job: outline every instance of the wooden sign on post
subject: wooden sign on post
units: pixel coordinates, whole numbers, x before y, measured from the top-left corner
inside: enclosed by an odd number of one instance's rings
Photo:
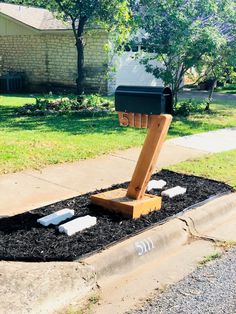
[[[130,183],[127,189],[118,189],[98,194],[91,196],[91,202],[111,211],[117,212],[128,218],[138,218],[153,211],[161,209],[161,197],[145,193],[148,183],[155,168],[157,160],[172,120],[171,111],[172,113],[172,96],[170,88],[129,87],[126,86],[122,87],[118,87],[116,94],[116,109],[125,111],[118,111],[119,121],[122,126],[128,126],[138,128],[148,128],[148,132],[140,155]],[[144,106],[148,101],[153,103],[148,109]],[[141,99],[142,104],[137,103],[137,99]],[[128,112],[132,109],[134,112]]]

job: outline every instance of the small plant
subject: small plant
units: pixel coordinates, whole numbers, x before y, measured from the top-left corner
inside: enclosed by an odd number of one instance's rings
[[[201,112],[203,112],[204,108],[203,104],[199,104],[199,103],[191,99],[183,101],[177,103],[174,109],[174,115],[179,116],[188,116],[192,113]]]
[[[90,296],[88,300],[90,304],[97,304],[100,300],[101,296],[100,298],[100,295],[97,294],[95,295]]]
[[[221,249],[226,251],[235,246],[236,246],[236,241],[232,240],[228,240],[226,241],[217,241],[215,244],[216,247],[221,248]]]
[[[35,104],[27,104],[17,109],[17,114],[21,116],[27,115],[30,116],[43,116],[55,114],[63,114],[74,113],[78,114],[84,117],[97,115],[95,116],[102,116],[107,114],[113,110],[113,103],[112,101],[98,95],[90,95],[88,96],[83,96],[78,99],[65,97],[63,98],[52,99],[48,98],[37,98]]]
[[[71,307],[68,308],[61,313],[59,314],[92,314],[93,312],[93,306],[97,304],[100,301],[101,297],[99,294],[94,294],[90,296],[79,308]]]
[[[222,253],[218,252],[214,253],[213,253],[207,256],[204,256],[203,260],[199,262],[199,266],[201,267],[214,260],[221,257],[222,255]]]

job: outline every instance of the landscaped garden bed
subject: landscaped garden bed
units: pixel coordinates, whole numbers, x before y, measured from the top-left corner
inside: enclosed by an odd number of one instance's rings
[[[162,210],[154,212],[135,220],[129,219],[125,219],[117,215],[105,212],[99,207],[90,204],[90,197],[94,192],[49,205],[35,210],[11,217],[8,217],[0,219],[0,259],[5,260],[28,261],[71,261],[105,248],[110,245],[140,232],[157,224],[159,224],[193,206],[205,201],[214,196],[224,193],[229,193],[233,191],[233,188],[224,183],[195,176],[182,174],[166,170],[164,170],[159,173],[152,176],[152,179],[164,179],[167,183],[164,190],[178,185],[187,188],[187,193],[183,195],[174,197],[173,200],[163,196]],[[37,219],[64,208],[75,209],[75,218],[87,215],[97,216],[97,225],[69,237],[58,232],[58,227],[54,226],[44,227],[37,223]],[[124,183],[110,188],[127,187],[128,183]],[[151,190],[152,194],[160,195],[161,191]]]
[[[102,97],[98,95],[91,95],[89,96],[83,96],[79,99],[75,98],[64,97],[54,98],[36,98],[35,103],[30,103],[16,109],[17,116],[40,116],[55,115],[76,114],[82,117],[103,116],[115,110],[112,101]]]

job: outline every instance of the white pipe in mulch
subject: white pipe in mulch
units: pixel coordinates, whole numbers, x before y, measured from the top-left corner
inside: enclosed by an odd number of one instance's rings
[[[85,229],[89,228],[97,224],[97,218],[89,215],[85,215],[87,216],[80,217],[59,226],[59,232],[64,233],[69,236],[70,236]]]
[[[37,222],[41,224],[46,227],[47,226],[51,225],[49,224],[56,225],[57,225],[61,223],[61,222],[74,216],[74,210],[73,210],[66,208],[65,208],[49,215],[43,217],[39,219],[37,219]]]

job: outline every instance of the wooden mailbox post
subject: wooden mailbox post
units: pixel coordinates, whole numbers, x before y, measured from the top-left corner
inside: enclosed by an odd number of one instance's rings
[[[115,106],[118,113],[120,124],[123,126],[128,126],[138,128],[148,128],[148,132],[140,155],[130,183],[127,189],[118,189],[98,194],[91,196],[91,202],[111,211],[117,212],[128,218],[137,218],[150,212],[161,208],[161,197],[145,193],[148,183],[155,168],[157,160],[172,120],[172,94],[170,88],[156,87],[147,87],[121,86],[117,88],[115,96]]]

